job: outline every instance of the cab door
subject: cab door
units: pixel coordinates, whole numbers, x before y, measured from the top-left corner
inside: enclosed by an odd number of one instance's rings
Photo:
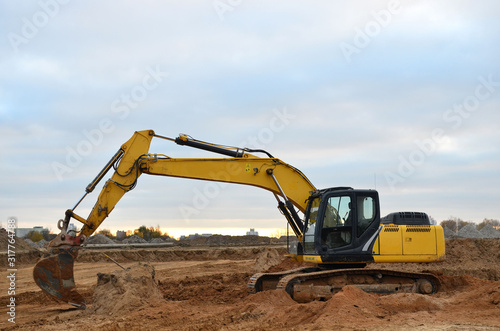
[[[323,262],[350,262],[369,261],[373,260],[372,253],[372,249],[379,230],[380,224],[378,192],[370,190],[348,190],[346,191],[337,191],[329,192],[322,196],[318,208],[318,212],[316,216],[315,240],[314,240],[316,252],[321,255]]]

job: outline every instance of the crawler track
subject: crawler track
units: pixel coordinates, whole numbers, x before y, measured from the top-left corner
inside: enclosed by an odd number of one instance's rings
[[[379,269],[347,269],[325,270],[314,268],[302,268],[284,272],[272,273],[261,273],[253,275],[248,285],[250,293],[255,293],[261,291],[272,289],[281,289],[286,291],[295,301],[304,303],[316,300],[323,301],[327,300],[342,289],[345,286],[350,285],[355,286],[367,292],[371,292],[384,294],[395,293],[412,293],[431,294],[435,293],[439,290],[440,284],[439,279],[432,274],[422,273],[411,273]]]
[[[253,275],[247,285],[249,293],[252,294],[263,291],[268,290],[276,289],[280,281],[283,277],[292,275],[303,274],[320,271],[321,269],[317,267],[305,267],[281,272],[269,273],[257,273]]]

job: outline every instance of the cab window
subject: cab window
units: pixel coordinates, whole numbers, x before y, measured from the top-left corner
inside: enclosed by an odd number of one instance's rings
[[[317,215],[319,210],[320,200],[319,198],[314,198],[310,203],[308,213],[308,219],[304,233],[304,251],[307,253],[314,253],[315,251],[314,243],[315,237],[315,232],[317,220]]]
[[[352,211],[351,198],[350,196],[339,196],[337,197],[330,197],[326,206],[323,221],[323,226],[321,232],[321,240],[322,246],[326,246],[327,249],[331,249],[348,245],[351,243],[352,229],[352,217],[354,216]]]
[[[359,237],[365,232],[375,219],[375,209],[376,211],[375,200],[371,197],[358,196],[357,199],[358,216],[357,227],[357,236]]]

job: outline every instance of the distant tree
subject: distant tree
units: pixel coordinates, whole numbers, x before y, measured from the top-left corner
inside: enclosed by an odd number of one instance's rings
[[[480,230],[486,226],[486,225],[491,224],[493,226],[500,226],[500,221],[498,220],[493,219],[489,219],[485,218],[482,222],[477,225],[477,230]]]
[[[109,229],[103,229],[98,232],[98,233],[103,235],[111,239],[114,239],[114,237]]]
[[[153,227],[148,228],[149,232],[150,230],[151,238],[161,238],[163,235],[160,227],[159,224],[157,226],[153,228]]]
[[[457,222],[454,220],[446,220],[439,223],[443,228],[447,228],[453,232],[457,233]]]
[[[273,238],[278,238],[278,239],[282,237],[287,235],[287,230],[286,228],[282,228],[280,229],[276,229],[270,233],[270,237]]]
[[[133,235],[135,235],[141,238],[144,238],[144,232],[139,232],[137,231],[136,233],[135,231]]]
[[[446,227],[442,225],[444,224],[451,230],[455,232],[457,232],[461,230],[464,227],[469,224],[475,224],[472,222],[467,222],[458,217],[450,216],[448,220],[442,221],[440,224],[444,227]],[[455,223],[455,227],[453,227],[452,223]]]
[[[146,226],[144,224],[137,229],[134,230],[134,235],[136,235],[142,238],[147,240],[147,238],[145,238],[145,234],[147,234],[148,230]]]
[[[55,234],[51,234],[49,229],[44,229],[44,231],[43,229],[41,233],[42,235],[44,240],[49,241],[50,241],[56,237],[56,235]]]
[[[154,238],[160,238],[164,235],[161,230],[159,224],[155,227],[151,226],[147,228],[144,224],[137,229],[134,230],[134,234],[148,241]]]
[[[34,242],[37,242],[43,239],[44,239],[43,234],[37,231],[30,231],[26,237],[27,238]]]

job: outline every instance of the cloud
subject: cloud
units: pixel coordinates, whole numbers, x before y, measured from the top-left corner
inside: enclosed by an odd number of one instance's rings
[[[59,7],[58,11],[15,51],[8,39],[9,33],[23,34],[23,25],[44,9],[38,4],[2,4],[0,24],[5,38],[0,48],[0,130],[5,138],[0,142],[2,183],[0,209],[4,218],[16,215],[22,225],[47,225],[59,218],[83,195],[84,189],[116,151],[136,130],[153,129],[159,134],[173,137],[182,132],[203,140],[230,145],[258,145],[303,171],[317,187],[348,186],[379,189],[383,210],[392,211],[409,208],[430,212],[438,221],[452,215],[476,221],[499,217],[492,196],[498,196],[498,157],[500,88],[493,83],[491,94],[465,115],[454,113],[455,121],[445,113],[474,95],[481,77],[500,83],[499,48],[495,43],[500,27],[496,2],[443,1],[436,5],[424,2],[401,2],[399,11],[347,62],[339,46],[343,43],[355,44],[356,36],[388,9],[388,1],[341,4],[315,1],[306,4],[294,1],[284,3],[244,2],[225,13],[222,21],[211,2],[184,1],[180,3],[134,2],[95,4],[72,1]],[[137,189],[122,200],[108,222],[119,224],[123,219],[131,229],[147,219],[153,226],[164,221],[170,226],[186,226],[177,206],[191,203],[194,192],[205,189],[206,183],[168,178],[142,178]],[[266,220],[279,220],[272,194],[253,188],[229,186],[202,212],[190,221],[210,220],[211,226],[228,227],[227,220],[238,219],[238,227],[262,227]],[[211,157],[215,155],[162,141],[154,141],[150,151],[177,157]],[[423,160],[391,190],[384,173],[397,173],[403,159],[407,160],[424,152]],[[438,128],[445,137],[427,154],[420,147]],[[165,74],[154,88],[144,88],[148,73],[156,68]],[[59,178],[53,167],[54,161],[65,166],[75,152],[81,157]],[[271,131],[276,113],[285,109],[292,118],[277,129]],[[97,191],[81,209],[85,217],[97,197]]]

